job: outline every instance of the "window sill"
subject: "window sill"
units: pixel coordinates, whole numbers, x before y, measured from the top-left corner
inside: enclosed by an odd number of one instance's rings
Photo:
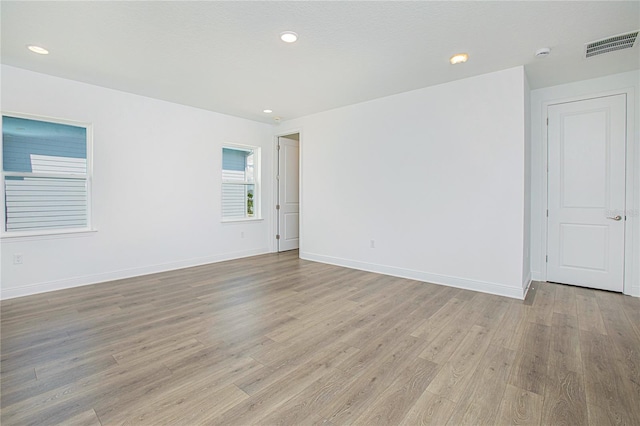
[[[238,218],[236,219],[224,219],[220,222],[225,223],[230,223],[249,222],[259,222],[265,220],[262,218]]]
[[[34,231],[2,233],[0,239],[7,242],[16,242],[43,239],[53,239],[71,237],[76,237],[87,236],[96,233],[98,229],[69,229],[67,230],[58,230],[38,231]]]

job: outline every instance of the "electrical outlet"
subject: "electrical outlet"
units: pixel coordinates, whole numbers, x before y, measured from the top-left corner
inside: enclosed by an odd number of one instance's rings
[[[370,240],[370,248],[373,248],[371,249],[375,248],[375,240]]]
[[[244,231],[241,231],[241,238],[244,238],[245,236],[245,235]]]
[[[23,263],[23,255],[21,254],[14,254],[13,259],[13,264],[18,265],[24,264]]]

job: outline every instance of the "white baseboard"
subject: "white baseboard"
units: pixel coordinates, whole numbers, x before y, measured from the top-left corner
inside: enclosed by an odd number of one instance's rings
[[[523,299],[525,299],[528,292],[531,284],[533,280],[532,279],[532,273],[530,272],[528,276],[523,280]]]
[[[226,253],[219,255],[188,259],[174,262],[120,270],[65,279],[32,284],[25,286],[10,288],[4,288],[0,289],[0,300],[4,300],[41,293],[117,280],[196,266],[269,253],[272,252],[267,248],[258,249],[238,252]]]
[[[481,292],[523,300],[524,294],[522,287],[512,287],[500,284],[473,280],[407,269],[352,260],[322,255],[300,251],[300,257],[302,259],[324,263],[393,276],[464,289]]]

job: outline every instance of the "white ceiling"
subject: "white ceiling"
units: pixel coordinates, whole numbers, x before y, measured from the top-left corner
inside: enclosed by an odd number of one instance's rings
[[[4,64],[259,121],[272,122],[274,116],[290,119],[342,106],[524,64],[532,89],[640,68],[639,40],[634,48],[583,60],[584,43],[640,28],[640,1],[464,2],[313,2],[131,2],[34,2],[1,1],[1,59]],[[469,52],[470,58],[466,64],[451,66],[447,59],[456,52]],[[299,33],[299,42],[285,45],[278,36],[287,29]],[[26,44],[37,44],[51,50],[45,57],[27,51]],[[552,53],[546,60],[533,57],[539,47],[551,47]],[[261,112],[268,107],[274,111],[270,116]]]

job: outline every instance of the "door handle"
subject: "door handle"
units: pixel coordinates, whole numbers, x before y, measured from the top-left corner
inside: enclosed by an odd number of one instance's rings
[[[607,219],[618,221],[619,221],[623,218],[619,215],[617,215],[613,217],[607,217]]]

